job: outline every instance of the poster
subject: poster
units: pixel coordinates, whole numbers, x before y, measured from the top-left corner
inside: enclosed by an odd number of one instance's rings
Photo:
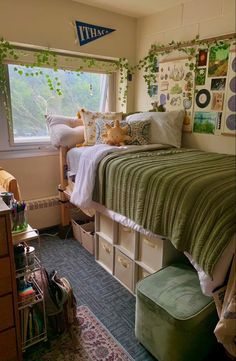
[[[236,131],[236,66],[235,45],[230,45],[230,42],[222,42],[217,45],[213,45],[208,48],[199,48],[196,57],[191,59],[185,58],[163,59],[159,60],[157,74],[157,85],[152,89],[152,93],[155,97],[158,103],[164,106],[167,111],[185,109],[185,115],[183,131],[188,132],[193,132],[217,135],[235,135]]]
[[[222,44],[218,46],[212,46],[207,50],[199,49],[196,72],[195,73],[195,98],[194,111],[193,132],[218,135],[222,134],[222,130],[224,119],[224,113],[226,94],[228,70],[229,66],[230,48],[229,44]]]
[[[158,94],[158,102],[166,107],[166,111],[170,111],[182,109],[184,108],[186,111],[186,115],[184,121],[184,131],[192,131],[192,115],[193,109],[194,87],[194,71],[190,69],[190,63],[188,59],[177,60],[164,62],[159,62],[158,87],[159,85]]]

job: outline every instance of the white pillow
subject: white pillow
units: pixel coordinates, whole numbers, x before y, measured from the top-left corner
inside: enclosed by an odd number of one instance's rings
[[[81,120],[76,117],[69,117],[57,115],[47,115],[46,118],[52,145],[56,147],[62,146],[69,147],[69,148],[73,147],[77,144],[82,144],[84,141],[84,127]]]
[[[127,116],[126,120],[129,122],[146,119],[151,117],[150,143],[155,144],[164,144],[176,147],[181,147],[182,131],[184,116],[185,113],[183,109],[179,111],[161,112],[146,112],[138,113]]]

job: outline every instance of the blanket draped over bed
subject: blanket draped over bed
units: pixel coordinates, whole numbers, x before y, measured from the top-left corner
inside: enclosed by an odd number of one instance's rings
[[[100,163],[98,171],[98,176],[93,199],[108,208],[131,219],[144,228],[169,239],[178,250],[189,252],[204,271],[211,275],[215,264],[236,230],[236,211],[235,202],[236,198],[235,175],[235,157],[232,156],[187,149],[166,149],[162,150],[140,151],[134,153],[126,151],[107,155]]]

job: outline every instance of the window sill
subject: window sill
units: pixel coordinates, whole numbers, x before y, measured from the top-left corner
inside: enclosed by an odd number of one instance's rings
[[[52,156],[58,156],[59,152],[58,149],[56,149],[52,147],[42,147],[44,148],[30,149],[25,149],[27,148],[21,149],[15,149],[1,150],[0,148],[0,159],[6,159],[25,158],[37,157]]]

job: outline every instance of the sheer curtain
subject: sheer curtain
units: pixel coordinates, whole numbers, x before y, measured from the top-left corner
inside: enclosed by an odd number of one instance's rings
[[[101,93],[101,97],[99,109],[100,112],[108,111],[109,110],[108,97],[109,78],[109,76],[108,74],[104,74],[101,76],[100,89]]]

